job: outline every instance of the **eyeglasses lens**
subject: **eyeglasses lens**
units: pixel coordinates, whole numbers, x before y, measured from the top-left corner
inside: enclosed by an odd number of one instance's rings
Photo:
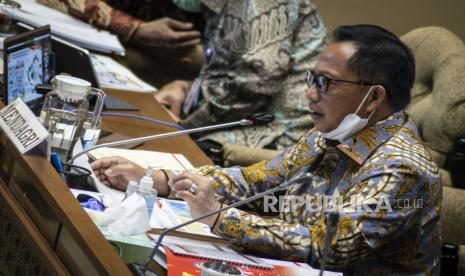
[[[311,71],[309,70],[307,73],[307,85],[310,89],[313,84],[316,84],[316,88],[318,92],[323,93],[327,91],[328,80],[325,76],[321,75],[316,75]]]

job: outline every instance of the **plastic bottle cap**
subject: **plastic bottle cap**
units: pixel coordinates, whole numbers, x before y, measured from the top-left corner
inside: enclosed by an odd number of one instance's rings
[[[150,191],[153,189],[153,185],[154,183],[152,177],[153,169],[156,167],[152,165],[148,165],[148,167],[146,175],[144,177],[143,176],[139,182],[139,189],[143,190],[144,191]]]
[[[136,181],[129,181],[128,184],[128,186],[134,185],[135,186],[139,185],[138,184],[138,182]]]
[[[58,95],[68,97],[74,99],[80,99],[84,98],[88,91],[91,85],[91,83],[87,81],[77,78],[71,76],[63,75],[58,75],[53,78],[52,82],[54,85],[54,90]]]

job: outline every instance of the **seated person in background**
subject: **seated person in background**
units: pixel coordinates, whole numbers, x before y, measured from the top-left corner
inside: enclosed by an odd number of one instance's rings
[[[186,1],[158,0],[154,1],[138,0],[127,1],[117,0],[94,0],[90,1],[82,0],[36,0],[38,2],[74,16],[98,27],[106,29],[115,34],[126,44],[127,54],[126,63],[135,73],[148,81],[156,84],[165,83],[175,77],[185,77],[194,78],[203,62],[201,47],[201,33],[197,30],[203,30],[204,24],[202,14],[187,12],[177,7],[175,3]],[[160,74],[167,74],[168,71],[169,76],[160,76]],[[193,23],[181,21],[191,20]],[[187,8],[181,4],[180,8]],[[184,70],[179,70],[180,66]]]
[[[161,171],[154,172],[155,188],[163,195],[175,194],[189,204],[193,217],[197,217],[218,208],[223,204],[234,202],[271,188],[295,176],[311,171],[314,179],[305,183],[297,183],[289,188],[283,200],[279,218],[265,218],[235,208],[204,220],[214,232],[234,244],[250,251],[283,259],[305,261],[316,267],[321,266],[328,226],[328,215],[337,212],[339,219],[334,238],[330,244],[327,268],[352,275],[438,275],[440,247],[439,220],[441,197],[441,186],[438,169],[423,146],[417,130],[403,109],[408,105],[415,74],[415,66],[412,53],[395,35],[379,27],[371,25],[355,25],[336,28],[332,42],[323,52],[313,69],[308,71],[307,80],[308,90],[306,95],[315,125],[299,142],[274,159],[260,162],[249,167],[222,168],[213,166],[206,166],[175,176],[169,173],[167,181]],[[138,180],[146,171],[122,158],[112,157],[94,161],[92,167],[101,181],[109,186],[124,190],[129,180]],[[334,205],[324,205],[329,199]]]
[[[230,143],[260,148],[265,147],[283,149],[294,144],[313,125],[304,98],[305,85],[300,79],[305,70],[315,62],[326,43],[326,29],[312,0],[279,0],[275,1],[263,0],[248,1],[218,0],[202,0],[206,15],[206,26],[204,34],[207,40],[204,44],[206,61],[198,79],[191,84],[185,81],[174,81],[161,88],[155,96],[157,100],[169,108],[174,116],[181,116],[180,124],[187,128],[192,128],[243,119],[244,115],[256,112],[272,112],[276,117],[274,122],[265,126],[242,128],[216,132],[202,137],[202,139],[211,139],[221,144]]]

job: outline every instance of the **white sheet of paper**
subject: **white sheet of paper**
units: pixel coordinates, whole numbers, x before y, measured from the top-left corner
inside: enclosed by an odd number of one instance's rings
[[[150,151],[142,150],[133,150],[114,148],[107,147],[103,147],[91,151],[88,153],[96,159],[99,159],[104,157],[119,156],[127,159],[137,164],[142,167],[146,168],[150,164],[160,167],[164,169],[169,170],[181,171],[193,169],[193,165],[189,162],[185,156],[181,154],[177,154],[161,152]]]
[[[91,54],[91,58],[101,86],[107,88],[131,91],[140,92],[153,92],[157,90],[156,88],[143,81],[139,78],[131,71],[117,62],[113,59],[109,57],[95,54]]]
[[[74,164],[88,169],[92,171],[92,175],[91,175],[95,183],[96,187],[97,190],[101,193],[109,195],[113,200],[115,202],[120,202],[122,201],[124,197],[124,193],[120,191],[111,188],[101,183],[93,172],[90,166],[90,164],[87,156],[85,155],[80,155],[74,162]],[[75,153],[81,152],[82,150],[82,144],[77,142],[73,151]]]
[[[125,50],[118,38],[107,31],[98,30],[90,25],[71,16],[35,2],[34,0],[15,0],[21,4],[20,10],[5,7],[0,7],[0,11],[9,15],[15,19],[26,23],[35,27],[39,27],[45,25],[50,25],[52,34],[62,37],[76,44],[89,49],[121,55],[125,55]]]

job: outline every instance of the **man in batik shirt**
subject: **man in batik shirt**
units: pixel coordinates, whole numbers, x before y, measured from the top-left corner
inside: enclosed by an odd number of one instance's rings
[[[312,180],[291,185],[283,199],[279,217],[263,217],[243,210],[233,209],[204,220],[214,232],[239,247],[255,253],[288,260],[305,261],[316,267],[321,266],[324,252],[328,248],[327,269],[341,271],[349,275],[438,275],[440,246],[439,225],[441,185],[437,169],[421,142],[418,131],[404,110],[410,100],[410,91],[415,77],[415,65],[411,52],[396,36],[381,28],[370,25],[341,26],[334,31],[334,42],[326,48],[313,69],[308,71],[307,82],[309,88],[306,95],[315,125],[299,142],[274,159],[260,162],[249,167],[223,168],[208,166],[175,176],[168,174],[168,187],[162,171],[154,172],[155,187],[162,194],[174,194],[188,203],[194,218],[228,204],[269,189],[309,171],[313,174]],[[92,166],[103,183],[122,190],[128,182],[144,175],[144,170],[121,158],[114,157],[96,161]],[[334,237],[328,245],[326,241],[330,214],[337,214],[338,221]],[[323,204],[329,200],[337,206]],[[265,198],[264,207],[271,200]]]

